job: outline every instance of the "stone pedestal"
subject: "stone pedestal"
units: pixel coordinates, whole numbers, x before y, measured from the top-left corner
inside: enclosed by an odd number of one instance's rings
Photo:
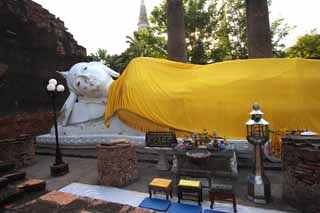
[[[153,150],[157,152],[158,156],[158,161],[156,167],[157,170],[162,171],[168,171],[170,169],[170,165],[169,165],[167,157],[167,153],[171,151],[172,153],[173,148],[167,147],[145,147],[145,149],[149,150]]]
[[[157,170],[164,171],[168,171],[170,167],[168,161],[166,157],[166,152],[164,150],[160,150],[159,153],[159,157],[158,161],[157,166],[156,165]]]
[[[283,197],[289,204],[303,212],[313,213],[320,212],[320,141],[320,136],[308,136],[290,135],[282,138],[282,150],[281,150],[283,165]]]
[[[98,174],[98,180],[100,184],[105,185],[119,187],[125,186],[135,181],[138,177],[138,169],[136,153],[135,146],[132,144],[124,140],[117,140],[119,141],[114,141],[110,143],[102,144],[97,145],[97,152]]]
[[[253,174],[248,176],[248,199],[256,203],[263,204],[267,204],[271,199],[271,187],[269,179],[267,177],[264,173],[264,168],[262,156],[262,152],[261,145],[259,144],[255,144],[254,147],[255,158],[253,168]]]
[[[262,176],[250,175],[248,178],[248,199],[256,203],[262,204],[266,204],[270,201],[271,193],[270,188],[271,190],[270,182],[268,178],[264,175]]]
[[[67,163],[63,163],[59,164],[54,164],[50,166],[50,170],[52,178],[53,177],[57,177],[62,176],[68,173],[69,171],[69,167]]]

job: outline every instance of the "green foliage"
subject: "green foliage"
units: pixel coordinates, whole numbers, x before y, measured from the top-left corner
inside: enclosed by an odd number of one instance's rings
[[[220,0],[184,0],[185,17],[186,41],[188,60],[191,63],[202,64],[234,59],[241,59],[248,58],[246,25],[245,0],[225,0],[222,4]],[[281,18],[274,21],[271,25],[273,50],[275,57],[283,57],[284,53],[283,49],[284,45],[282,42],[283,38],[287,36],[292,27],[288,26],[284,21],[285,20]],[[166,17],[167,5],[167,1],[164,0],[160,6],[154,8],[149,22],[153,24],[155,32],[162,34],[167,32],[167,22]],[[272,3],[269,0],[269,5]]]
[[[247,42],[246,21],[245,5],[245,1],[241,0],[227,0],[222,7],[223,12],[221,15],[221,22],[220,29],[218,29],[218,33],[222,36],[218,37],[219,43],[219,48],[224,48],[225,52],[225,57],[220,60],[233,59],[242,59],[248,57]]]
[[[184,8],[184,12],[187,55],[187,61],[196,64],[204,64],[228,60],[248,58],[246,23],[245,0],[225,0],[221,2],[221,0],[183,0]],[[161,4],[154,8],[149,19],[151,26],[146,30],[142,30],[134,33],[132,37],[126,36],[129,46],[124,52],[119,55],[114,55],[110,56],[101,50],[91,56],[94,59],[100,59],[106,64],[117,71],[121,72],[130,60],[136,57],[143,56],[159,58],[167,58],[167,43],[166,39],[167,27],[167,0],[163,0]],[[292,27],[288,26],[281,18],[274,21],[271,25],[273,51],[275,57],[285,57],[284,46],[282,41],[288,34]]]
[[[307,34],[298,38],[296,44],[289,48],[288,47],[287,53],[289,57],[293,57],[310,58],[315,58],[320,59],[320,34],[319,34],[314,30],[309,34]]]
[[[100,61],[106,64],[109,59],[110,59],[110,55],[107,54],[107,50],[103,49],[101,49],[99,48],[96,53],[93,54],[92,52],[89,56],[89,60],[92,61]]]
[[[184,0],[184,13],[186,40],[187,56],[187,60],[192,63],[203,64],[207,63],[211,60],[212,50],[212,44],[215,40],[214,33],[213,35],[216,26],[219,22],[219,17],[221,12],[218,6],[218,0],[214,0],[208,5],[208,0]],[[154,26],[154,30],[159,34],[163,34],[167,32],[167,2],[168,1],[164,0],[159,7],[155,7],[150,18],[150,23]]]
[[[284,38],[288,35],[291,30],[295,28],[295,26],[290,26],[286,23],[284,23],[284,18],[279,18],[275,20],[274,20],[272,24],[271,23],[272,42],[272,49],[274,57],[285,57],[286,55],[285,51],[284,50],[285,46],[282,42]]]
[[[119,55],[108,55],[106,50],[102,49],[98,49],[96,53],[89,56],[89,61],[100,61],[111,68],[119,72],[122,72],[126,66],[133,58],[138,57],[147,57],[162,58],[166,58],[167,54],[166,47],[166,39],[162,36],[155,36],[153,28],[148,29],[142,30],[133,33],[133,37],[127,36],[127,42],[129,46],[124,52]]]
[[[167,54],[166,41],[164,37],[165,36],[155,36],[155,34],[153,28],[150,28],[146,29],[135,32],[133,38],[129,36],[125,37],[127,38],[127,42],[131,46],[125,51],[129,54],[127,55],[134,57],[138,57],[142,56],[146,57],[165,58]]]

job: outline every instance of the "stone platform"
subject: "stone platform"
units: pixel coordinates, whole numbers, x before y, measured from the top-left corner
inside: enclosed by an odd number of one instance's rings
[[[65,126],[58,126],[59,139],[59,143],[63,145],[68,145],[73,146],[77,145],[82,146],[94,146],[95,148],[96,144],[109,142],[115,139],[125,139],[137,145],[144,145],[145,138],[144,133],[138,131],[129,127],[120,121],[116,116],[111,119],[111,124],[109,128],[106,127],[103,118],[101,118],[82,123]],[[46,145],[55,144],[56,142],[54,128],[52,128],[49,134],[40,135],[36,137],[37,144]]]
[[[82,123],[72,125],[65,127],[59,127],[59,142],[62,154],[66,156],[97,158],[96,145],[102,143],[109,143],[113,140],[125,139],[136,146],[136,149],[138,161],[157,162],[159,157],[157,151],[152,149],[145,149],[145,133],[136,130],[128,126],[122,122],[116,117],[112,117],[109,129],[106,127],[103,118],[101,118]],[[236,150],[239,165],[251,166],[253,153],[251,146],[246,140],[239,140],[227,139],[228,143]],[[55,151],[55,145],[56,141],[53,128],[50,132],[51,133],[42,135],[36,137],[37,146],[36,150],[37,154],[47,154],[54,155]],[[167,151],[166,154],[167,158],[171,163],[172,159],[173,151]],[[177,138],[178,142],[182,142],[183,138]]]
[[[4,162],[0,161],[0,212],[3,212],[2,207],[5,205],[9,205],[13,203],[18,202],[21,200],[24,200],[24,197],[31,197],[40,193],[45,192],[46,186],[46,181],[39,179],[26,179],[26,171],[20,171],[15,169],[15,165],[12,163]]]
[[[130,135],[112,134],[98,134],[82,135],[78,135],[74,134],[76,135],[65,135],[59,136],[59,142],[61,145],[72,146],[88,146],[95,147],[97,144],[102,143],[107,143],[112,141],[110,140],[124,139],[129,141],[135,144],[136,145],[140,145],[144,146],[145,140],[145,136],[134,136]],[[51,134],[44,134],[46,135],[41,135],[36,137],[37,144],[40,145],[55,145],[56,141],[55,136]]]

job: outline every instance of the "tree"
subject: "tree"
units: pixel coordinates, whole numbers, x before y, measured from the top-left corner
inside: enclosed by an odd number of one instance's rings
[[[197,1],[193,0],[183,0],[184,12],[185,34],[185,38],[187,53],[187,60],[188,62],[201,64],[206,63],[210,60],[209,56],[210,56],[212,47],[214,27],[218,22],[218,16],[217,5],[218,0],[214,0],[209,6],[206,5],[208,1],[206,0],[201,0]],[[166,18],[168,9],[168,5],[166,1],[163,1],[159,7],[155,7],[150,18],[150,21],[153,28],[158,34],[163,34],[168,32],[168,23]]]
[[[133,37],[128,36],[126,37],[129,47],[122,53],[118,55],[111,55],[107,54],[107,50],[102,49],[98,49],[96,53],[89,56],[89,61],[102,61],[106,65],[115,70],[121,73],[125,68],[128,63],[135,57],[143,57],[166,58],[167,56],[166,40],[165,40],[164,36],[159,35],[155,35],[153,28],[147,28],[133,33]]]
[[[309,58],[320,59],[320,34],[318,34],[316,30],[312,30],[310,34],[307,34],[298,38],[296,44],[291,47],[288,48],[287,53],[289,57],[294,57]]]
[[[167,0],[167,12],[168,26],[167,24],[168,32],[168,58],[171,60],[182,62],[186,62],[186,56],[185,35],[185,29],[184,18],[183,5],[182,0]]]
[[[246,6],[247,28],[248,50],[249,54],[249,58],[272,58],[272,51],[271,34],[269,21],[268,2],[267,0],[246,0]]]
[[[126,51],[130,55],[137,57],[143,56],[148,57],[162,58],[166,58],[167,54],[167,50],[166,41],[165,37],[160,35],[155,35],[155,31],[151,28],[147,28],[147,29],[140,30],[136,32],[134,32],[133,37],[127,36],[127,41],[125,42],[129,43],[129,47]]]
[[[187,62],[195,64],[204,64],[228,60],[248,58],[246,22],[246,9],[244,0],[225,0],[222,5],[220,0],[183,0],[185,29],[185,37],[187,56]],[[127,39],[129,46],[124,52],[119,55],[110,55],[104,60],[106,64],[118,72],[122,71],[130,60],[136,57],[143,56],[162,58],[168,58],[166,35],[168,31],[167,24],[167,6],[168,8],[167,0],[164,0],[159,6],[154,8],[149,19],[151,24],[148,29],[140,31],[134,33],[132,37],[128,36]],[[287,25],[283,19],[278,19],[271,24],[273,54],[276,57],[284,57],[285,54],[283,50],[284,46],[282,42],[284,38],[292,28]]]
[[[184,12],[187,54],[187,61],[196,64],[203,64],[233,59],[241,59],[248,58],[247,32],[246,27],[246,8],[244,0],[226,0],[221,4],[221,0],[183,0],[185,13]],[[284,23],[284,19],[278,19],[271,24],[273,52],[276,57],[280,57],[284,55],[282,50],[284,46],[282,43],[283,38],[287,35],[291,27]],[[151,14],[150,21],[152,27],[157,34],[163,34],[167,32],[167,20],[163,17],[166,17],[167,6],[166,1],[163,1],[161,5],[155,7]]]
[[[245,5],[243,0],[227,0],[222,6],[222,10],[220,24],[221,22],[220,28],[216,29],[219,36],[219,43],[218,47],[225,50],[225,57],[221,60],[232,59],[243,59],[248,58],[247,38],[246,19]]]
[[[108,50],[99,48],[96,53],[92,53],[89,55],[90,59],[90,60],[95,61],[100,61],[104,63],[108,63],[107,62],[109,59],[110,55],[106,53],[108,52],[106,51]]]
[[[286,53],[284,49],[285,49],[285,45],[286,44],[282,43],[284,38],[288,35],[290,31],[296,27],[297,26],[290,26],[286,23],[284,22],[284,18],[278,18],[272,22],[271,26],[272,46],[273,57],[286,57]]]

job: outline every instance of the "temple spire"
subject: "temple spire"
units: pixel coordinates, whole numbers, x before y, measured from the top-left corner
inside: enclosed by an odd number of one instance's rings
[[[140,11],[138,26],[138,31],[142,29],[147,29],[145,28],[149,27],[149,24],[147,14],[146,7],[144,1],[145,0],[141,0]]]

